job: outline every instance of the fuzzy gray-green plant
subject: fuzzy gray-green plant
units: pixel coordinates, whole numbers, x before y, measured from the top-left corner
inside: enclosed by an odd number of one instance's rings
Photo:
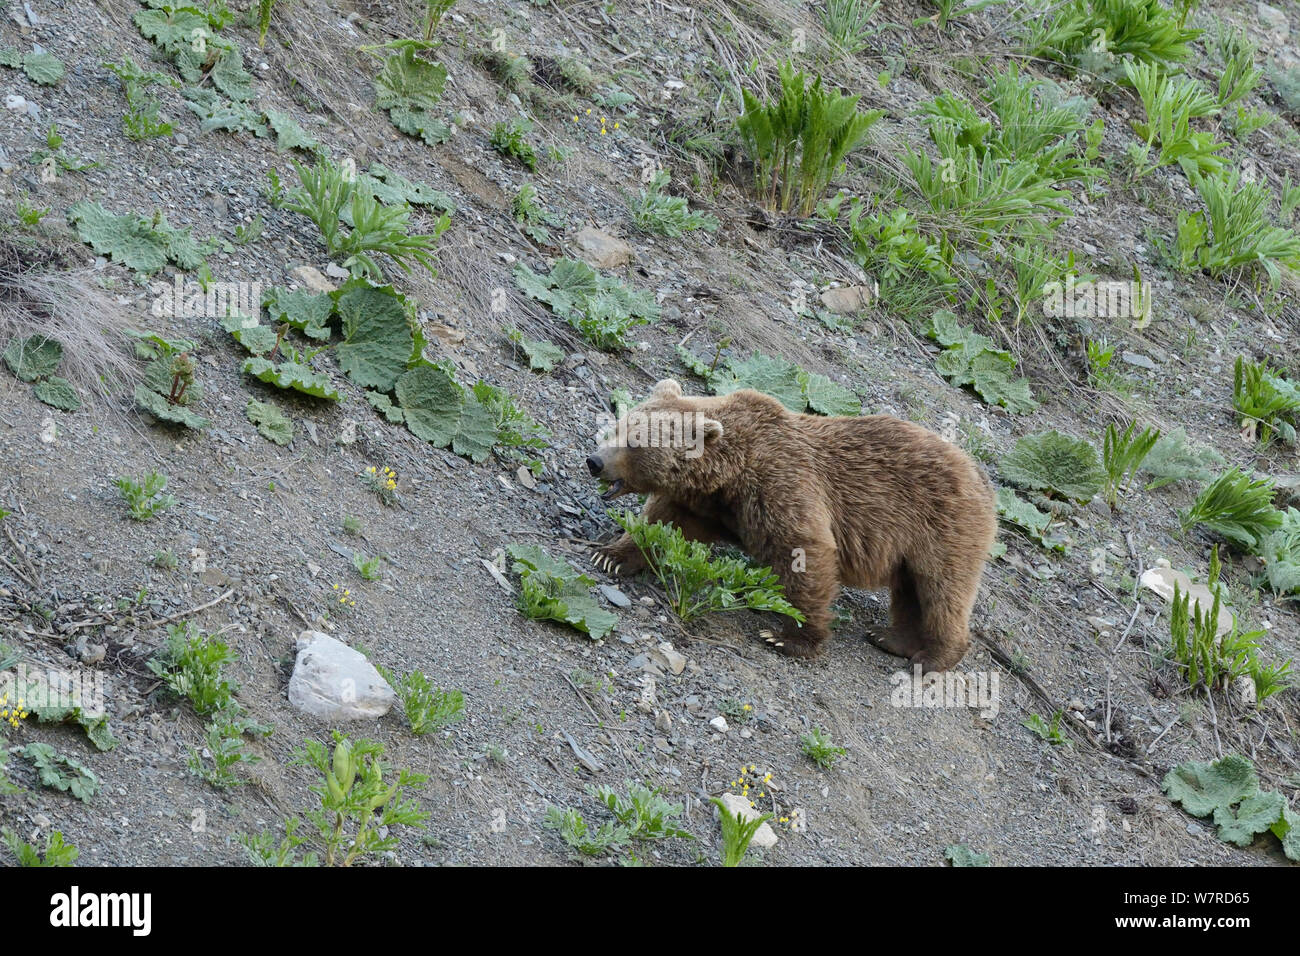
[[[696,230],[715,232],[719,225],[718,219],[710,214],[691,211],[686,198],[668,195],[664,191],[670,182],[667,171],[661,171],[629,204],[634,223],[644,231],[675,238]]]
[[[46,837],[45,846],[43,851],[24,841],[11,829],[6,827],[0,833],[4,843],[14,855],[19,867],[65,867],[74,865],[79,857],[79,850],[73,845],[66,842],[61,831],[52,829]]]
[[[833,743],[829,734],[820,727],[814,727],[810,732],[801,736],[800,741],[802,751],[821,767],[825,769],[831,769],[837,760],[846,753],[845,749]]]
[[[422,672],[413,671],[398,679],[393,672],[381,666],[376,666],[380,673],[394,690],[402,704],[408,723],[413,733],[419,736],[442,729],[464,718],[465,705],[462,692],[456,689],[445,690],[434,686]]]
[[[166,476],[156,471],[150,471],[138,482],[124,476],[113,481],[123,500],[127,503],[129,516],[137,521],[147,521],[176,502],[172,495],[163,493],[167,486],[168,480]]]

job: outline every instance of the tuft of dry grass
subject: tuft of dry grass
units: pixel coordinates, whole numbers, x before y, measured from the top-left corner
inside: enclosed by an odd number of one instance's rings
[[[83,391],[107,401],[138,373],[127,349],[123,330],[129,326],[125,310],[97,284],[93,267],[69,267],[65,258],[57,251],[25,237],[0,234],[0,350],[13,338],[35,335],[58,341],[63,346],[63,358],[58,374]]]

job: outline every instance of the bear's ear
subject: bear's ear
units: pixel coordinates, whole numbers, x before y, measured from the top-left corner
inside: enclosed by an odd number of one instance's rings
[[[654,387],[651,394],[652,398],[661,399],[681,397],[682,393],[682,387],[675,379],[665,379],[658,382]]]
[[[703,437],[706,442],[712,441],[722,437],[724,433],[724,428],[721,422],[715,419],[705,418],[701,424],[701,430]]]

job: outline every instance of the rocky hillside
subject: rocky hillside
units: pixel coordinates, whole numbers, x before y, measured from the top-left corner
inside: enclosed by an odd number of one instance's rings
[[[1083,0],[1062,4],[745,0],[432,0],[424,4],[130,0],[9,3],[0,29],[0,695],[0,821],[10,852],[96,865],[314,861],[379,865],[626,863],[717,864],[725,839],[711,797],[772,815],[745,860],[781,864],[1275,864],[1299,858],[1300,700],[1287,664],[1300,650],[1300,369],[1296,271],[1300,266],[1300,5]],[[669,376],[695,395],[755,386],[810,414],[888,413],[923,424],[977,457],[998,487],[1001,526],[959,677],[924,686],[866,639],[888,624],[887,595],[846,592],[829,654],[808,664],[776,655],[757,637],[776,617],[742,609],[681,620],[663,580],[611,577],[592,566],[593,547],[618,530],[583,462],[610,416]]]

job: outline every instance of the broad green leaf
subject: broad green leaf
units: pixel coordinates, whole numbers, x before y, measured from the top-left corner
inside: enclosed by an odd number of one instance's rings
[[[567,624],[597,640],[607,635],[617,623],[617,616],[605,610],[591,594],[589,589],[596,584],[595,580],[574,570],[566,561],[553,558],[536,545],[509,545],[506,550],[514,560],[513,570],[520,575],[521,593],[518,606],[523,613],[531,619],[556,621]]]
[[[273,327],[260,325],[255,318],[232,314],[220,320],[222,327],[227,331],[254,356],[263,356],[271,352],[276,346],[280,338]]]
[[[1262,792],[1245,798],[1235,812],[1229,807],[1218,806],[1214,811],[1214,823],[1219,827],[1218,836],[1220,840],[1243,847],[1251,845],[1256,835],[1268,831],[1282,819],[1282,811],[1286,806],[1286,799],[1278,792]]]
[[[1053,492],[1071,500],[1087,502],[1100,490],[1105,480],[1105,474],[1096,450],[1089,442],[1053,430],[1020,438],[1012,452],[1000,461],[1000,470],[1004,479],[1021,487]]]
[[[523,350],[529,361],[531,370],[549,373],[566,357],[564,351],[549,341],[539,340],[527,340],[520,337],[512,340]]]
[[[248,420],[257,427],[259,434],[278,445],[287,446],[293,439],[293,424],[280,410],[273,405],[250,399],[246,409]]]
[[[1288,859],[1300,863],[1300,814],[1293,813],[1288,806],[1284,805],[1280,819],[1270,829],[1281,842],[1284,853]]]
[[[1258,777],[1251,761],[1239,755],[1230,755],[1211,763],[1189,761],[1170,770],[1162,782],[1162,790],[1174,803],[1180,803],[1187,812],[1197,817],[1208,817],[1220,808],[1229,808],[1258,792]]]
[[[3,360],[8,367],[21,381],[30,382],[53,375],[60,363],[63,355],[62,346],[57,340],[36,335],[21,338],[17,337],[10,340],[3,354]]]
[[[945,851],[945,859],[951,862],[953,867],[987,867],[991,865],[990,857],[986,853],[975,851],[965,844],[955,844],[949,846]]]
[[[332,385],[328,376],[305,365],[287,361],[274,364],[264,359],[255,357],[246,360],[241,367],[243,371],[262,381],[284,389],[292,389],[315,397],[338,401],[343,397]]]
[[[710,388],[716,395],[725,395],[741,389],[754,389],[776,398],[792,411],[803,412],[807,405],[799,367],[781,358],[774,358],[756,353],[740,363],[728,361],[726,373],[716,375],[710,379]]]
[[[272,109],[266,109],[265,114],[268,123],[276,135],[278,150],[285,151],[296,149],[313,152],[319,148],[318,142],[309,134],[288,114]]]
[[[456,382],[443,368],[426,363],[420,364],[406,372],[398,379],[395,388],[398,403],[404,412],[407,426],[416,436],[439,447],[451,447],[454,452],[481,462],[488,457],[496,438],[496,422],[494,417],[475,397]]]
[[[253,100],[255,93],[252,84],[252,78],[244,68],[242,56],[238,48],[232,45],[221,52],[209,74],[214,86],[236,103],[243,103]]]
[[[803,384],[808,409],[814,413],[831,416],[859,416],[862,412],[862,401],[849,389],[820,374],[805,372],[801,372],[801,380]]]
[[[184,405],[169,403],[165,396],[143,385],[137,385],[134,394],[138,405],[159,420],[184,425],[192,429],[201,430],[210,424],[209,420],[191,411]]]
[[[413,357],[414,341],[402,299],[392,286],[376,287],[362,280],[353,280],[333,294],[342,326],[343,341],[335,350],[340,367],[357,385],[386,392],[393,388],[399,375],[406,370]]]
[[[375,391],[367,390],[364,394],[366,399],[372,407],[386,418],[391,423],[399,424],[405,422],[405,415],[402,409],[394,404],[388,394]]]
[[[328,324],[335,302],[329,293],[310,293],[302,289],[291,291],[273,286],[264,293],[263,302],[273,323],[286,322],[309,338],[320,340],[329,340],[331,334]]]
[[[358,187],[364,186],[380,201],[389,205],[426,205],[444,212],[453,213],[456,205],[449,195],[426,184],[410,180],[380,164],[371,164],[366,174],[358,177]]]
[[[41,85],[51,86],[56,84],[64,75],[65,71],[63,63],[56,57],[48,53],[37,53],[33,52],[23,55],[22,65],[24,72],[35,82]]]
[[[1021,529],[1034,541],[1046,548],[1063,552],[1068,551],[1068,539],[1060,532],[1048,532],[1053,518],[1038,509],[1032,504],[1020,498],[1010,488],[1002,487],[997,490],[996,503],[999,517]]]
[[[71,383],[61,377],[53,376],[37,383],[34,387],[34,394],[42,402],[58,409],[69,412],[78,410],[82,403]]]
[[[172,362],[169,358],[159,358],[148,363],[144,369],[143,382],[149,388],[163,396],[170,395],[173,381]],[[195,381],[185,389],[178,404],[186,406],[194,404],[202,400],[204,391],[202,383]]]

